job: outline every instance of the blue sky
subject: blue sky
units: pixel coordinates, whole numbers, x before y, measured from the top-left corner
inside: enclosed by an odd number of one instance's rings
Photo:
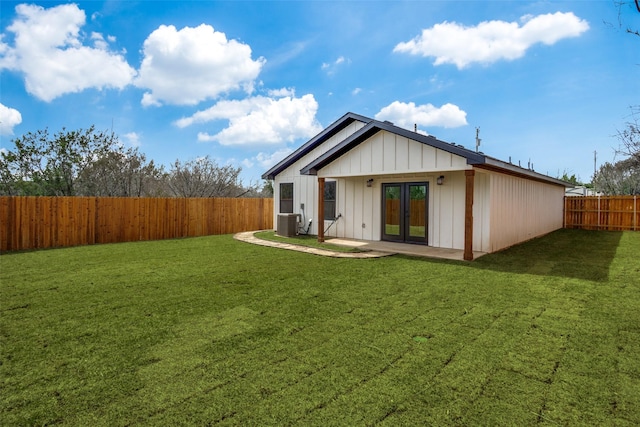
[[[625,33],[627,25],[640,30],[640,16],[630,4],[617,7],[614,1],[361,1],[286,1],[272,2],[144,1],[16,2],[0,1],[0,150],[11,148],[14,137],[40,129],[112,129],[125,145],[137,146],[149,158],[163,165],[209,155],[219,163],[242,167],[244,184],[257,183],[264,171],[348,111],[422,131],[474,149],[476,127],[480,127],[481,151],[499,159],[532,164],[537,171],[554,176],[567,172],[589,182],[593,173],[594,150],[598,152],[598,164],[614,160],[615,134],[630,118],[630,106],[640,104],[640,37]]]

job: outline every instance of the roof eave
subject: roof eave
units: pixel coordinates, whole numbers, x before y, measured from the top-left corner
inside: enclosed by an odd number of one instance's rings
[[[531,169],[527,169],[490,157],[486,157],[484,164],[476,164],[477,167],[492,170],[501,171],[525,178],[531,179],[570,188],[573,185],[562,180],[558,179],[542,174]]]

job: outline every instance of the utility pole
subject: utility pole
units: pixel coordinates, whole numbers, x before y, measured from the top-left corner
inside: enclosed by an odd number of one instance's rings
[[[480,140],[479,135],[480,127],[476,127],[476,152],[480,151],[479,150],[480,142],[481,144],[481,138]]]

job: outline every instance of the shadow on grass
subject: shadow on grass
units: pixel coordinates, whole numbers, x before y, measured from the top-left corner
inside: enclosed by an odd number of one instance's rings
[[[615,256],[623,232],[577,230],[561,229],[547,235],[495,253],[486,255],[471,263],[473,268],[487,269],[504,272],[532,274],[573,278],[595,281],[604,281],[608,279],[610,265]]]

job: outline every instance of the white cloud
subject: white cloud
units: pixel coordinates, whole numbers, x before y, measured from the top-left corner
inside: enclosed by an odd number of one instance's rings
[[[0,135],[13,135],[13,128],[22,122],[22,118],[21,114],[18,110],[8,107],[1,103],[0,104]]]
[[[324,63],[321,65],[321,69],[325,71],[328,75],[332,75],[336,73],[339,67],[344,63],[349,64],[351,61],[343,56],[339,56],[334,62],[330,63]]]
[[[85,46],[80,35],[80,29],[85,23],[85,13],[74,4],[61,5],[47,9],[34,5],[21,4],[16,7],[16,18],[7,30],[15,34],[15,46],[4,45],[0,50],[0,69],[4,68],[18,71],[24,73],[26,90],[40,99],[48,102],[64,94],[78,92],[91,88],[122,88],[129,84],[135,75],[135,70],[130,67],[122,55],[109,51],[107,42],[100,33],[92,33],[91,37],[94,47]]]
[[[215,139],[215,135],[210,135],[209,133],[205,132],[198,132],[197,136],[197,140],[200,142],[213,142],[217,139]]]
[[[142,105],[147,106],[163,104],[194,105],[204,100],[216,98],[220,94],[243,88],[248,94],[253,91],[254,82],[266,61],[262,56],[254,62],[251,58],[251,47],[235,40],[227,40],[225,33],[215,31],[213,27],[203,24],[195,28],[185,27],[178,31],[175,27],[162,25],[152,32],[145,41],[143,51],[144,56],[135,85],[150,90],[143,96]]]
[[[138,133],[134,132],[130,132],[123,135],[123,136],[127,144],[132,147],[140,147],[141,145],[141,137]]]
[[[352,95],[358,95],[362,90],[362,89],[358,87],[358,88],[353,89],[352,91]]]
[[[270,168],[295,151],[290,148],[283,148],[271,153],[266,153],[260,152],[250,160],[257,162],[262,168],[266,170]]]
[[[9,58],[5,58],[6,53],[10,51],[11,49],[9,45],[2,41],[5,35],[6,34],[0,34],[0,55],[2,55],[2,57],[0,57],[0,69],[7,67],[8,67],[9,63]]]
[[[91,38],[93,41],[95,48],[102,50],[108,50],[109,43],[115,43],[116,39],[116,36],[107,35],[106,41],[102,33],[92,32],[91,34]],[[125,51],[123,48],[123,54]]]
[[[383,108],[375,115],[375,119],[380,120],[387,120],[392,122],[396,125],[408,129],[413,130],[415,125],[438,127],[453,128],[467,125],[466,117],[466,113],[457,106],[449,103],[445,104],[439,108],[436,107],[431,104],[420,105],[416,106],[413,102],[405,103],[396,101]]]
[[[397,44],[393,51],[428,57],[435,57],[434,65],[454,64],[461,69],[475,62],[487,64],[503,59],[512,60],[522,57],[531,46],[540,43],[551,45],[564,38],[577,37],[590,28],[588,22],[577,17],[572,13],[558,13],[534,16],[527,15],[521,18],[522,26],[516,22],[494,21],[484,21],[473,27],[468,27],[452,22],[445,22],[423,30],[421,34],[410,41]]]
[[[268,91],[268,95],[271,97],[280,97],[291,96],[291,97],[295,96],[295,90],[292,88],[280,88],[282,89],[270,90]]]
[[[242,100],[224,101],[219,102],[207,110],[198,111],[194,115],[180,119],[174,123],[182,128],[198,123],[204,123],[215,120],[228,120],[229,124],[226,128],[214,135],[204,132],[198,134],[198,141],[215,141],[223,145],[265,145],[292,142],[300,138],[308,138],[318,133],[322,129],[315,117],[318,105],[313,95],[308,94],[298,98],[288,96],[276,99],[260,96],[248,98]]]

